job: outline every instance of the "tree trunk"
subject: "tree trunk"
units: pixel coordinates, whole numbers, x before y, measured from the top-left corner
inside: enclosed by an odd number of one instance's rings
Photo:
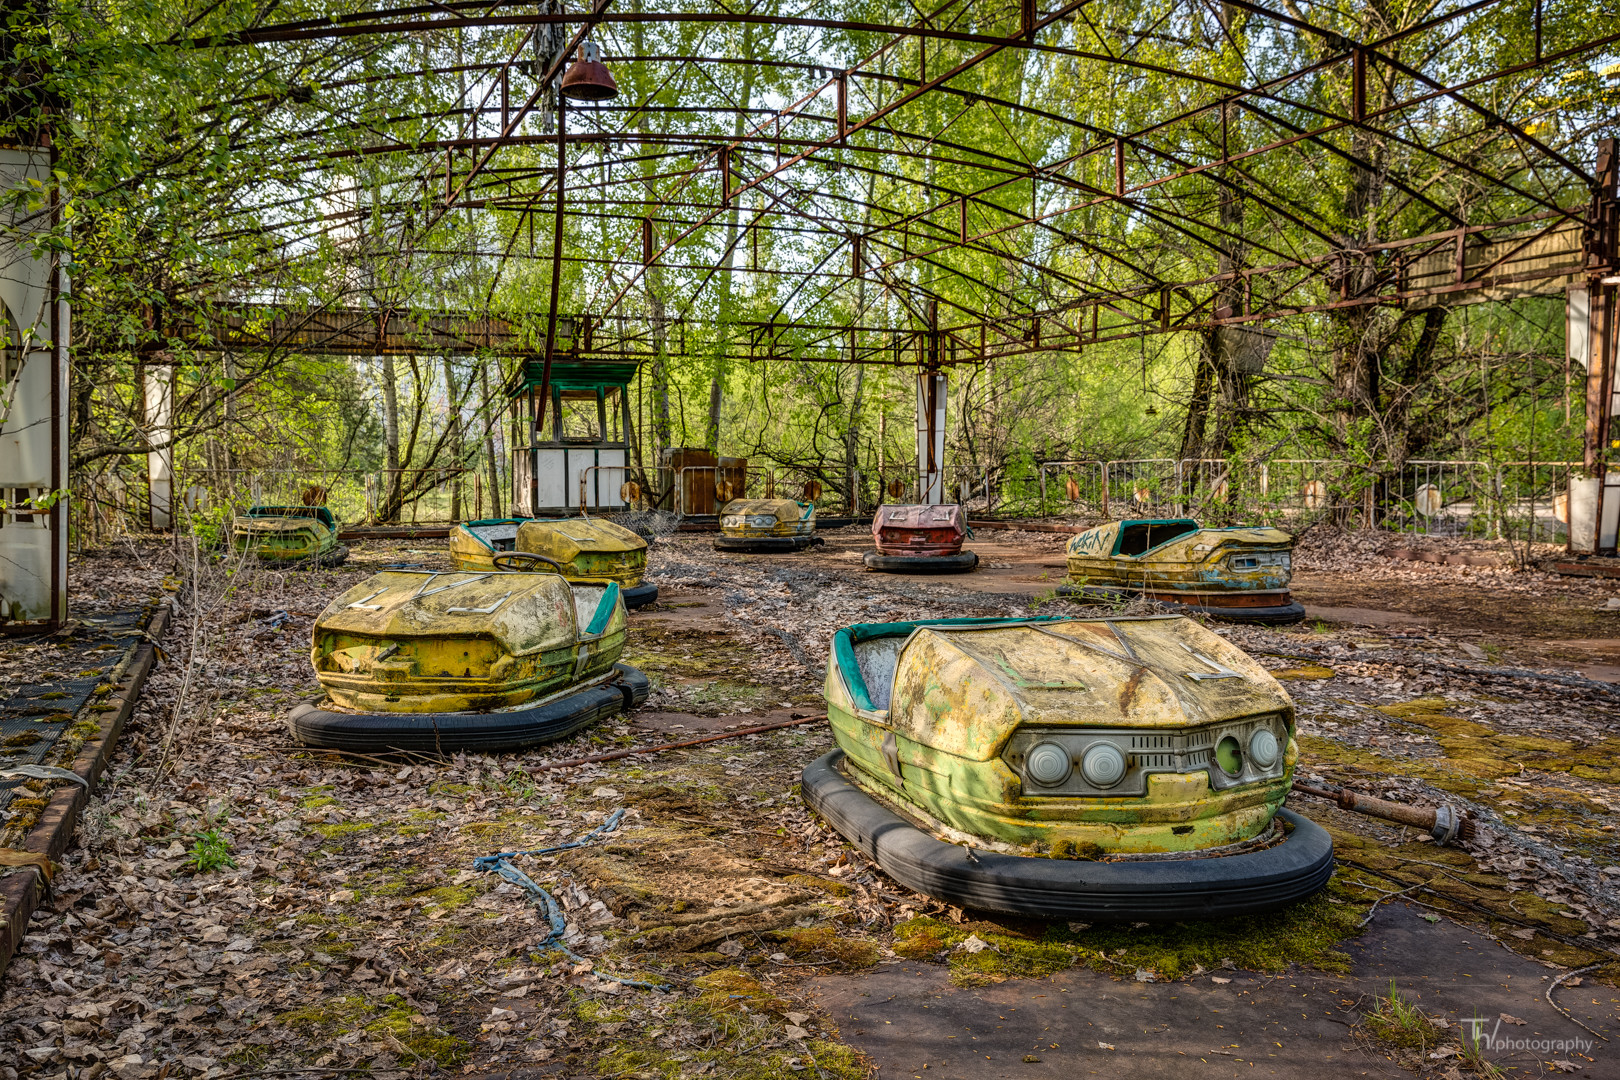
[[[667,353],[667,326],[666,289],[662,267],[655,262],[644,270],[642,282],[652,320],[653,352],[651,378],[653,398],[651,462],[656,465],[663,450],[672,445],[672,427],[670,415],[669,364]],[[658,246],[656,227],[652,222],[653,213],[661,204],[652,198],[651,181],[647,179],[648,190],[643,205],[643,215],[648,221],[654,252]],[[629,26],[631,45],[636,55],[645,55],[644,24],[636,21]],[[648,111],[639,110],[636,119],[637,130],[645,135],[652,132]],[[636,70],[629,73],[638,96],[648,88],[638,85],[643,73]],[[640,165],[643,177],[650,177],[656,170],[656,162],[644,161]],[[632,0],[631,11],[642,11],[641,0]]]
[[[736,244],[738,240],[740,205],[734,199],[729,210],[723,262],[719,272],[717,309],[719,318],[718,349],[711,378],[708,413],[705,434],[705,446],[718,454],[724,378],[727,367],[726,355],[731,337],[731,305]],[[743,66],[743,78],[739,96],[740,108],[735,115],[733,136],[740,140],[746,129],[755,76],[758,69],[751,62]],[[754,25],[748,24],[744,29],[741,55],[743,59],[752,61],[754,50]],[[729,178],[723,178],[721,183],[729,183]]]
[[[452,523],[461,521],[461,475],[459,471],[463,463],[463,451],[459,401],[450,358],[446,355],[442,357],[447,399],[447,420],[449,431],[447,443],[450,454],[450,499],[449,516]]]
[[[850,514],[858,514],[858,487],[857,458],[858,438],[865,370],[863,365],[856,365],[855,385],[844,438],[847,503]]]
[[[400,439],[397,377],[393,357],[387,354],[379,356],[384,408],[385,462],[387,471],[384,486],[383,505],[385,510],[381,520],[390,521],[397,515],[401,482]]]

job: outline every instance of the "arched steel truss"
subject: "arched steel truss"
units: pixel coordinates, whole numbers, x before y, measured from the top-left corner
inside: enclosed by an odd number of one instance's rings
[[[588,8],[497,0],[433,0],[426,4],[345,11],[164,43],[182,49],[341,47],[351,41],[460,32],[487,54],[458,63],[329,80],[318,91],[384,101],[405,79],[461,79],[470,89],[450,107],[422,112],[377,108],[282,134],[289,164],[310,173],[343,173],[365,159],[414,160],[414,171],[385,204],[283,218],[276,229],[289,248],[384,212],[422,238],[449,215],[485,212],[501,229],[498,247],[418,246],[420,254],[551,264],[545,355],[554,353],[559,302],[599,349],[651,350],[657,321],[644,299],[649,275],[674,274],[684,283],[671,324],[697,309],[723,275],[746,272],[787,285],[769,316],[729,319],[719,354],[933,365],[1376,304],[1432,304],[1550,291],[1614,267],[1614,239],[1596,226],[1616,193],[1592,189],[1593,136],[1538,120],[1523,87],[1588,69],[1620,43],[1620,27],[1562,19],[1544,42],[1542,0],[1480,0],[1443,4],[1420,23],[1369,31],[1369,11],[1228,0],[1188,0],[1124,9],[1089,0],[1002,5],[955,0],[896,19],[843,19],[694,2],[653,10],[622,0],[593,0]],[[1165,87],[1163,107],[1126,130],[1072,114],[1078,103],[997,96],[992,68],[1068,64]],[[602,43],[608,66],[652,91],[562,112],[552,134],[535,123],[572,49],[589,34]],[[1372,236],[1347,236],[1338,193],[1302,194],[1273,163],[1310,159],[1328,173],[1378,177],[1403,209]],[[633,32],[686,25],[733,34],[749,26],[768,38],[754,56],[630,49]],[[1445,46],[1524,7],[1533,35],[1492,63],[1454,64]],[[737,102],[734,79],[748,67],[807,80],[798,93],[763,104]],[[1211,19],[1222,40],[1169,57],[1136,55],[1138,46]],[[678,74],[695,74],[730,103],[689,105],[658,94]],[[1028,154],[1018,137],[1021,124],[1043,124],[1062,152]],[[1481,194],[1466,205],[1434,192],[1435,176],[1462,177]],[[1234,53],[1251,78],[1234,80],[1194,61]],[[1249,56],[1270,50],[1298,60],[1260,72]],[[988,137],[958,135],[968,115],[995,120]],[[866,43],[854,61],[828,62],[832,43]],[[559,299],[563,268],[571,264],[588,284]],[[800,35],[809,51],[785,55],[782,35]],[[1149,235],[1175,257],[1142,252]],[[1092,16],[1138,22],[1105,30]],[[591,228],[607,241],[594,248],[580,241]],[[1247,46],[1229,27],[1245,18]],[[1391,155],[1422,167],[1389,169]],[[566,47],[535,53],[542,37]],[[838,174],[869,182],[827,184]]]

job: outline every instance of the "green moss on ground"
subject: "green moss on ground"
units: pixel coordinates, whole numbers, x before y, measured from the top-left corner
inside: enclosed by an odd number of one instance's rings
[[[1081,963],[1116,976],[1150,971],[1156,979],[1167,980],[1228,965],[1252,970],[1279,971],[1294,963],[1331,971],[1348,971],[1349,957],[1337,946],[1356,933],[1366,905],[1336,879],[1325,892],[1279,912],[1244,917],[1194,921],[1157,926],[1051,924],[1043,930],[1027,931],[991,922],[950,923],[924,916],[896,925],[895,953],[916,960],[946,959],[955,982],[974,986],[1011,977],[1040,977]],[[972,935],[990,947],[972,953],[958,947]]]
[[[1272,671],[1271,675],[1278,680],[1293,681],[1317,681],[1331,679],[1337,674],[1333,669],[1324,665],[1307,663],[1296,667],[1280,670]]]
[[[1569,773],[1600,782],[1620,783],[1620,739],[1611,737],[1585,746],[1571,741],[1497,732],[1489,726],[1450,714],[1464,704],[1433,696],[1377,707],[1380,712],[1434,735],[1451,767],[1468,775],[1489,779],[1520,775],[1526,769]]]
[[[834,927],[803,928],[768,932],[766,938],[781,943],[782,951],[791,958],[823,962],[829,961],[846,968],[865,968],[876,964],[882,955],[878,944],[861,938],[841,937]]]
[[[404,1064],[431,1063],[441,1068],[454,1068],[466,1060],[471,1048],[467,1042],[435,1025],[431,1019],[414,1012],[398,995],[389,995],[374,1003],[357,995],[349,995],[324,1000],[277,1015],[274,1023],[310,1038],[332,1037],[350,1031],[359,1030],[374,1036],[386,1036],[406,1051]]]
[[[767,1053],[740,1054],[732,1047],[675,1053],[648,1047],[642,1040],[627,1040],[613,1045],[597,1059],[596,1075],[674,1080],[699,1074],[722,1080],[803,1080],[807,1075],[828,1080],[863,1080],[868,1074],[866,1063],[857,1052],[844,1045],[820,1039],[808,1039],[801,1050],[774,1050]]]
[[[810,1037],[781,1048],[760,1052],[751,1049],[784,1036],[786,1022],[779,1014],[790,1005],[740,969],[714,971],[693,981],[700,995],[671,1001],[668,1015],[660,1020],[640,1023],[608,1040],[596,1059],[594,1073],[599,1076],[637,1077],[641,1080],[675,1080],[696,1075],[727,1080],[865,1080],[871,1070],[863,1057],[851,1048],[823,1038]],[[585,999],[575,1002],[575,1016],[591,1024],[622,1022],[629,1017],[622,1006]],[[696,1031],[701,1050],[687,1044],[669,1051],[656,1045],[659,1029],[678,1023]]]

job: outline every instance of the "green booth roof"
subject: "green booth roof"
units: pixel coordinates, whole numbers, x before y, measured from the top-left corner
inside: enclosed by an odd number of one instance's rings
[[[626,387],[635,378],[639,365],[639,361],[607,360],[553,360],[550,384],[561,391],[596,390],[612,387]],[[544,369],[544,359],[529,359],[507,386],[507,397],[518,397],[540,386]]]

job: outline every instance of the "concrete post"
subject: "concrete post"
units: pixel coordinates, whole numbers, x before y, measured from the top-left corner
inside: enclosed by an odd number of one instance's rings
[[[174,488],[173,465],[173,401],[174,368],[167,364],[156,364],[145,367],[143,385],[146,433],[149,442],[154,448],[147,453],[150,525],[153,530],[166,530],[173,527],[173,504]]]
[[[944,502],[944,474],[943,467],[946,428],[947,376],[944,372],[923,370],[917,374],[917,437],[919,502],[936,506]]]
[[[32,187],[43,201],[56,199],[51,177],[53,154],[48,146],[0,148],[0,632],[35,632],[58,625],[67,617],[67,478],[68,318],[66,276],[57,258],[36,252],[36,240],[56,224],[57,214],[47,206],[26,201],[19,212],[9,197],[20,188]]]

